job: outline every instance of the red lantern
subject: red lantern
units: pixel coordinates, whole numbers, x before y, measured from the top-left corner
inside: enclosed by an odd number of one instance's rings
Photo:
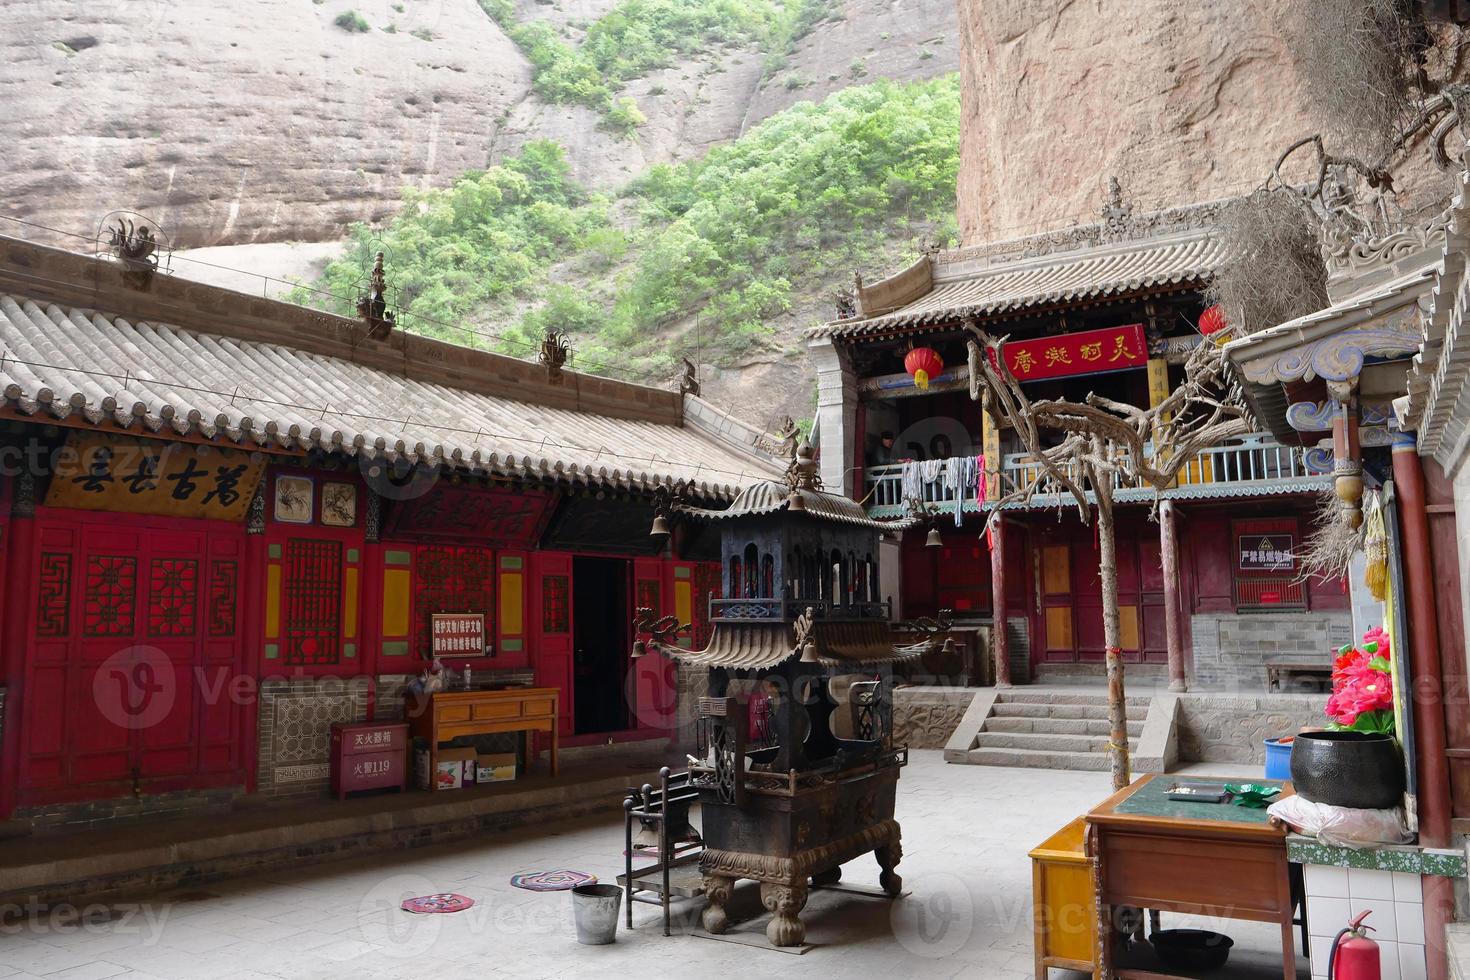
[[[938,352],[928,347],[919,347],[909,350],[904,359],[905,370],[913,377],[916,387],[926,391],[931,380],[940,376],[944,369],[944,364]]]
[[[1225,314],[1222,308],[1218,303],[1209,307],[1202,312],[1198,322],[1198,329],[1200,334],[1207,337],[1223,329],[1227,326]]]

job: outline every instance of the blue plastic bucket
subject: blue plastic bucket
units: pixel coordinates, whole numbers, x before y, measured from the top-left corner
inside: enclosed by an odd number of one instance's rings
[[[1293,743],[1289,741],[1284,743],[1280,739],[1274,738],[1264,739],[1265,751],[1265,778],[1277,780],[1287,780],[1291,779],[1290,770],[1290,761]]]

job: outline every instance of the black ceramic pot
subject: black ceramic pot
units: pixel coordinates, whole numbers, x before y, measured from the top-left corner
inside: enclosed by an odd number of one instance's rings
[[[1386,809],[1400,806],[1405,789],[1404,763],[1397,743],[1392,736],[1372,733],[1323,731],[1299,733],[1294,739],[1289,768],[1295,792],[1313,802],[1344,807],[1367,809]]]

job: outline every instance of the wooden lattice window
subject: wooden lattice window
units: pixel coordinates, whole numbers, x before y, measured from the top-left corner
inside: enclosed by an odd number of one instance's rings
[[[207,609],[208,631],[211,637],[233,636],[236,631],[236,620],[238,577],[238,563],[232,559],[216,559],[211,562],[210,584]]]
[[[89,637],[123,637],[133,635],[136,615],[136,589],[137,559],[131,556],[92,555],[88,557],[85,584],[83,633]]]
[[[567,575],[545,575],[542,580],[543,624],[543,632],[553,634],[564,634],[570,632],[570,581]]]
[[[69,634],[69,612],[72,559],[69,554],[48,552],[41,555],[38,578],[38,590],[36,620],[36,636],[41,637],[63,637]]]
[[[194,559],[154,557],[150,563],[149,581],[148,634],[157,637],[177,637],[192,636],[196,628],[198,586],[198,562]]]
[[[481,613],[486,617],[486,637],[494,637],[494,605],[495,575],[494,554],[491,550],[478,547],[425,545],[418,548],[415,556],[413,610],[413,641],[416,653],[425,660],[431,657],[431,616],[435,613]]]
[[[287,540],[284,552],[284,573],[283,618],[286,647],[284,662],[297,665],[333,665],[340,661],[343,560],[343,547],[340,541],[295,538]]]

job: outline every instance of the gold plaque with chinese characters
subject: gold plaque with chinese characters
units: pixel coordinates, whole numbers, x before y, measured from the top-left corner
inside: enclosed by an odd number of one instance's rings
[[[265,465],[264,456],[194,444],[152,441],[93,432],[72,432],[56,458],[56,465],[45,500],[45,506],[242,522],[262,477]]]

